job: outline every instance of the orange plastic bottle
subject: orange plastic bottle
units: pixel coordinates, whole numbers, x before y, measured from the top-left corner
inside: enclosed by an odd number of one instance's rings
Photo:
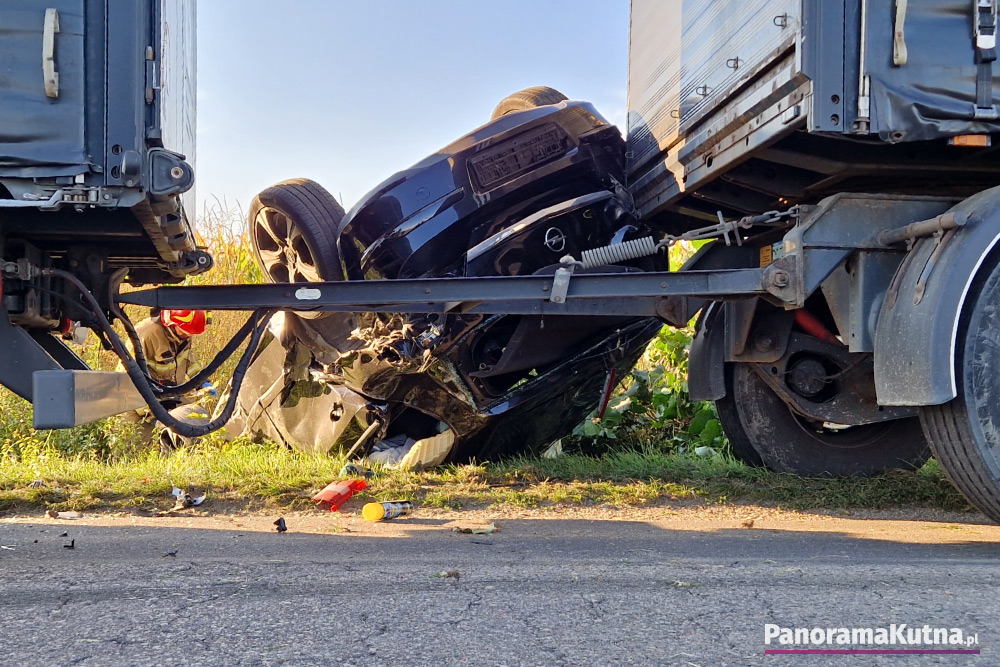
[[[341,505],[351,498],[353,494],[366,488],[367,482],[361,479],[334,481],[311,498],[313,502],[330,503],[330,511],[337,511]]]

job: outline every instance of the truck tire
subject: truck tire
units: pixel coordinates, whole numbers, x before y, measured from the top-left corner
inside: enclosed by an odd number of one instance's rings
[[[267,279],[272,282],[318,282],[345,279],[337,245],[339,224],[346,213],[330,193],[317,183],[308,179],[298,178],[284,181],[266,189],[256,196],[251,204],[248,218],[254,253]],[[300,317],[318,318],[328,314],[322,312],[300,312]]]
[[[1000,521],[1000,438],[1000,353],[1000,255],[981,269],[969,292],[959,325],[956,353],[956,373],[957,397],[946,404],[921,408],[920,418],[932,451],[950,480],[970,503],[994,521]]]
[[[724,372],[726,377],[727,395],[722,399],[715,402],[719,420],[730,444],[733,455],[740,461],[748,465],[756,467],[765,467],[764,461],[754,447],[740,422],[739,411],[733,398],[732,381],[734,364],[726,364]]]
[[[891,469],[915,469],[924,464],[929,456],[929,450],[917,417],[836,429],[809,422],[795,414],[747,364],[733,364],[727,371],[727,396],[717,402],[720,420],[737,456],[752,460],[751,451],[757,453],[763,465],[772,471],[807,476],[840,477],[860,477],[876,475]]]
[[[512,94],[503,99],[496,107],[492,113],[490,120],[495,120],[510,113],[558,103],[569,99],[560,92],[552,88],[543,86],[537,86],[525,89]]]

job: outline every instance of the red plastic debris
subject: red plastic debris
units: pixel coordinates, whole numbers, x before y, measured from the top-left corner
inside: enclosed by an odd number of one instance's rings
[[[367,485],[366,481],[362,479],[352,479],[333,482],[320,491],[310,499],[316,503],[330,503],[330,511],[336,511],[357,492],[365,489]]]

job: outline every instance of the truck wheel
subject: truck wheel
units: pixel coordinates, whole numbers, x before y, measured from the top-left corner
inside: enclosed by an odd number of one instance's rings
[[[715,403],[720,422],[729,442],[733,455],[742,462],[750,466],[761,467],[765,465],[763,460],[749,439],[740,421],[739,411],[733,398],[732,379],[734,364],[726,364],[724,370],[726,377],[727,395]]]
[[[827,476],[840,477],[876,475],[890,469],[915,469],[924,464],[930,455],[917,418],[911,418],[857,426],[839,427],[811,422],[794,413],[747,364],[733,364],[727,371],[727,396],[717,402],[720,420],[737,456],[752,460],[751,450],[758,455],[763,465],[774,471],[806,476]]]
[[[558,103],[569,99],[560,92],[552,88],[543,86],[536,86],[519,91],[506,97],[497,105],[492,114],[490,120],[495,120],[510,113]]]
[[[345,212],[338,202],[320,185],[312,180],[299,178],[281,182],[264,190],[254,198],[249,213],[250,232],[255,254],[268,280],[272,282],[318,282],[344,279],[337,244],[338,229]],[[328,314],[320,312],[303,312],[299,315],[306,318],[317,318]]]
[[[960,322],[956,353],[957,397],[944,405],[921,408],[921,420],[932,450],[948,477],[969,502],[994,521],[1000,521],[1000,422],[1000,337],[1000,257],[996,257],[990,265],[984,267],[972,287]]]

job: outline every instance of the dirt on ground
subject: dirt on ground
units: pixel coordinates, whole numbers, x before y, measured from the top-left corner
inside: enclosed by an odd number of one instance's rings
[[[506,520],[573,520],[583,526],[588,521],[618,521],[643,522],[662,529],[704,532],[732,529],[755,531],[787,531],[842,534],[853,537],[917,544],[939,544],[953,542],[1000,542],[1000,528],[979,513],[921,509],[818,511],[794,511],[751,505],[689,505],[645,507],[571,506],[540,509],[504,508],[454,511],[419,507],[409,516],[375,523],[362,519],[360,507],[348,507],[336,512],[319,509],[278,513],[273,511],[215,507],[209,502],[202,506],[179,511],[165,516],[148,516],[128,511],[106,511],[84,512],[71,519],[54,518],[39,512],[9,515],[0,519],[0,523],[21,523],[90,526],[134,526],[260,532],[276,532],[276,520],[283,517],[288,531],[307,534],[339,534],[362,537],[406,537],[419,533],[470,528],[489,532],[492,523],[500,533]]]

